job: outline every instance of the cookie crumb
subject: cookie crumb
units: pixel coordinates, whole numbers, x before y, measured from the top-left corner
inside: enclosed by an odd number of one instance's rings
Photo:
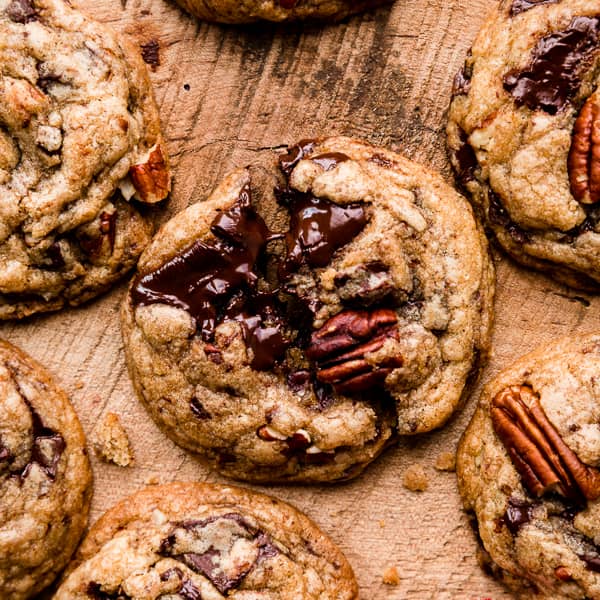
[[[404,473],[402,483],[405,488],[411,491],[424,491],[428,489],[428,479],[425,470],[421,464],[415,464],[408,467]]]
[[[144,483],[149,486],[150,485],[156,485],[160,484],[160,480],[158,476],[154,475],[147,478]]]
[[[439,454],[435,463],[434,468],[439,471],[455,472],[456,466],[456,457],[455,453],[446,451]]]
[[[145,43],[140,44],[142,57],[145,63],[149,64],[154,71],[158,65],[160,67],[160,62],[159,51],[160,47],[157,40],[152,39]]]
[[[134,458],[129,439],[125,430],[120,421],[119,417],[114,413],[108,412],[96,427],[93,434],[94,444],[94,449],[98,457],[104,461],[112,463],[122,467],[132,466],[134,463]]]
[[[84,388],[85,385],[83,381],[79,380],[80,381],[75,382],[74,387],[76,390],[80,390]]]
[[[384,572],[382,579],[384,584],[389,585],[395,586],[399,585],[400,581],[400,577],[397,568],[394,566],[388,566]]]
[[[380,520],[379,523],[379,527],[383,529],[383,527],[384,529],[386,524],[384,520]]]

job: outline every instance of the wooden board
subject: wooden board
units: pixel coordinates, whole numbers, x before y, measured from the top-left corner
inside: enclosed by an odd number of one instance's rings
[[[172,199],[164,218],[205,197],[227,171],[250,162],[268,164],[274,150],[304,137],[337,133],[353,135],[392,148],[436,168],[451,180],[445,149],[444,126],[452,79],[487,12],[497,4],[492,0],[405,0],[334,26],[297,25],[289,27],[260,25],[244,28],[213,26],[195,21],[166,0],[95,0],[81,3],[84,11],[134,36],[138,42],[159,41],[161,65],[152,73],[175,175]],[[443,431],[405,441],[390,450],[356,481],[332,487],[261,487],[305,511],[341,546],[355,569],[363,599],[443,599],[510,598],[503,588],[481,572],[475,558],[476,543],[458,499],[454,474],[434,471],[433,465],[440,452],[453,450],[474,408],[476,394]],[[163,436],[136,400],[125,369],[117,311],[125,289],[124,284],[84,308],[0,326],[0,335],[30,352],[57,376],[72,398],[87,434],[105,411],[119,412],[133,442],[137,465],[126,469],[93,461],[95,480],[92,521],[114,502],[152,481],[191,480],[218,482],[222,479]],[[561,335],[600,330],[600,300],[574,293],[537,274],[529,274],[498,254],[497,316],[492,360],[482,375],[483,382],[522,353]],[[403,471],[416,462],[426,466],[430,488],[422,494],[409,492],[400,485]],[[396,588],[382,584],[382,574],[389,565],[397,566],[402,581]]]

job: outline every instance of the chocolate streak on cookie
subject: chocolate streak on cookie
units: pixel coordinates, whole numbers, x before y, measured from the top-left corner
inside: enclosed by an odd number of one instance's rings
[[[561,0],[514,0],[511,6],[509,13],[511,17],[541,5],[546,4],[557,3]]]
[[[184,309],[194,318],[204,340],[208,342],[213,339],[215,329],[220,322],[234,320],[242,323],[247,344],[254,352],[252,366],[259,370],[269,369],[282,357],[288,344],[283,338],[282,329],[283,322],[275,295],[256,291],[258,276],[255,269],[257,260],[266,243],[280,236],[270,232],[263,220],[251,206],[249,185],[242,189],[238,200],[233,206],[216,217],[211,226],[211,231],[217,239],[212,242],[198,241],[154,271],[135,280],[131,293],[133,305],[166,304]]]
[[[221,594],[226,595],[229,590],[237,588],[254,567],[257,562],[275,556],[280,552],[266,533],[249,524],[242,516],[236,513],[230,513],[201,520],[193,520],[176,523],[174,528],[168,537],[162,540],[158,552],[161,556],[170,557],[182,562],[189,568],[207,578]],[[236,540],[241,538],[254,542],[257,552],[254,562],[237,562],[227,560]],[[218,527],[218,521],[225,521],[224,530],[217,530],[218,548],[211,544],[203,553],[188,551],[188,546],[193,546],[194,538],[203,539],[203,530],[210,526]],[[231,569],[227,572],[223,567],[224,563],[230,563]]]
[[[523,526],[530,522],[532,518],[535,505],[526,501],[511,497],[508,502],[508,505],[503,516],[500,520],[509,530],[514,537]]]
[[[543,110],[550,114],[554,114],[576,95],[581,85],[581,76],[590,66],[598,50],[598,37],[600,33],[600,17],[587,17],[581,16],[573,19],[566,30],[550,34],[540,39],[532,53],[530,65],[524,71],[514,71],[504,75],[504,89],[514,97],[517,106],[526,106],[532,110]]]
[[[37,464],[52,482],[57,475],[58,464],[66,446],[64,439],[61,434],[45,426],[40,416],[28,400],[18,381],[18,368],[6,361],[4,365],[9,374],[17,392],[30,411],[32,426],[31,434],[33,438],[30,461],[19,471],[11,473],[22,480],[26,478],[30,472],[33,464]]]

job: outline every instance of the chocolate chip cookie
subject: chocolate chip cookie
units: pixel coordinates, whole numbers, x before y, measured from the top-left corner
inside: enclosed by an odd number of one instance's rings
[[[491,381],[484,390],[477,410],[459,445],[457,467],[459,486],[465,507],[475,513],[484,550],[483,556],[487,565],[513,589],[529,591],[528,597],[564,599],[600,598],[600,428],[600,390],[598,376],[600,369],[600,334],[561,340],[523,357]]]
[[[298,600],[352,600],[357,598],[357,587],[352,570],[342,553],[307,517],[289,505],[267,496],[239,488],[189,483],[174,483],[169,485],[146,488],[109,510],[94,526],[82,544],[54,600],[94,599],[151,600],[159,598],[216,600],[220,598]]]
[[[335,21],[355,13],[390,2],[391,0],[245,0],[176,0],[182,7],[193,15],[205,20],[226,23],[248,23],[260,20],[265,20],[277,22],[308,19],[331,20]]]
[[[600,198],[600,40],[600,3],[596,0],[504,0],[482,29],[455,80],[448,129],[450,155],[459,180],[469,192],[483,220],[503,248],[516,260],[526,266],[545,271],[570,286],[596,291],[600,290],[600,214],[597,203]]]
[[[0,597],[12,600],[29,598],[50,584],[70,559],[86,525],[91,493],[91,472],[86,451],[84,435],[76,415],[67,398],[40,366],[29,357],[0,339]]]
[[[416,434],[441,426],[458,406],[466,382],[488,350],[494,277],[485,240],[466,201],[436,175],[392,152],[344,137],[302,142],[280,158],[280,172],[266,176],[262,169],[234,171],[207,200],[191,206],[164,225],[141,257],[137,275],[123,304],[122,323],[127,362],[136,390],[154,419],[178,444],[209,457],[223,474],[243,480],[327,481],[355,477],[397,434]]]
[[[1,0],[0,5],[0,265],[0,319],[19,318],[36,312],[54,310],[66,304],[77,305],[103,291],[132,267],[152,234],[149,218],[139,211],[139,203],[152,203],[163,199],[171,188],[166,150],[147,73],[140,55],[122,37],[80,13],[62,0]]]

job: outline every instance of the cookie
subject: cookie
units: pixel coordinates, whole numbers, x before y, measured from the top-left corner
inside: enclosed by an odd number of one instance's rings
[[[489,347],[494,275],[485,240],[466,201],[436,175],[390,151],[347,138],[331,138],[294,145],[280,160],[281,172],[262,177],[263,170],[242,169],[228,176],[206,201],[193,205],[164,225],[140,259],[139,268],[122,308],[122,325],[127,362],[136,391],[157,423],[180,445],[208,456],[222,473],[239,479],[257,481],[327,481],[354,477],[396,437],[428,431],[442,425],[458,406],[465,385]]]
[[[101,24],[91,20],[62,0],[0,0],[0,265],[0,319],[20,318],[33,313],[59,309],[65,304],[77,305],[105,290],[132,267],[152,234],[151,221],[140,204],[158,202],[168,194],[170,182],[166,150],[146,69],[138,52],[122,37]]]
[[[600,333],[554,342],[520,359],[496,377],[485,387],[475,414],[459,445],[457,460],[457,477],[465,508],[474,512],[487,566],[513,589],[527,592],[527,597],[558,599],[600,598],[600,430],[598,426],[600,411],[600,389],[597,375],[600,369]]]
[[[364,0],[360,1],[344,0],[248,0],[240,1],[236,0],[176,0],[188,12],[202,19],[223,23],[248,23],[260,20],[264,20],[277,22],[308,19],[329,20],[337,21],[347,16],[390,2],[392,0]]]
[[[447,130],[450,155],[459,180],[471,195],[473,202],[486,226],[509,255],[525,266],[544,271],[568,285],[592,291],[600,290],[600,214],[597,203],[600,198],[600,69],[600,3],[596,0],[504,0],[483,27],[455,80]]]
[[[70,559],[86,526],[92,487],[92,476],[85,446],[85,438],[77,417],[67,398],[41,366],[19,350],[0,340],[0,597],[15,600],[29,598],[50,584]]]
[[[239,488],[189,483],[173,483],[168,485],[146,488],[109,510],[94,526],[86,537],[55,596],[55,600],[111,599],[152,600],[159,598],[216,600],[220,598],[246,599],[271,598],[281,600],[357,600],[357,586],[351,567],[339,549],[304,515],[291,506],[268,496]]]

